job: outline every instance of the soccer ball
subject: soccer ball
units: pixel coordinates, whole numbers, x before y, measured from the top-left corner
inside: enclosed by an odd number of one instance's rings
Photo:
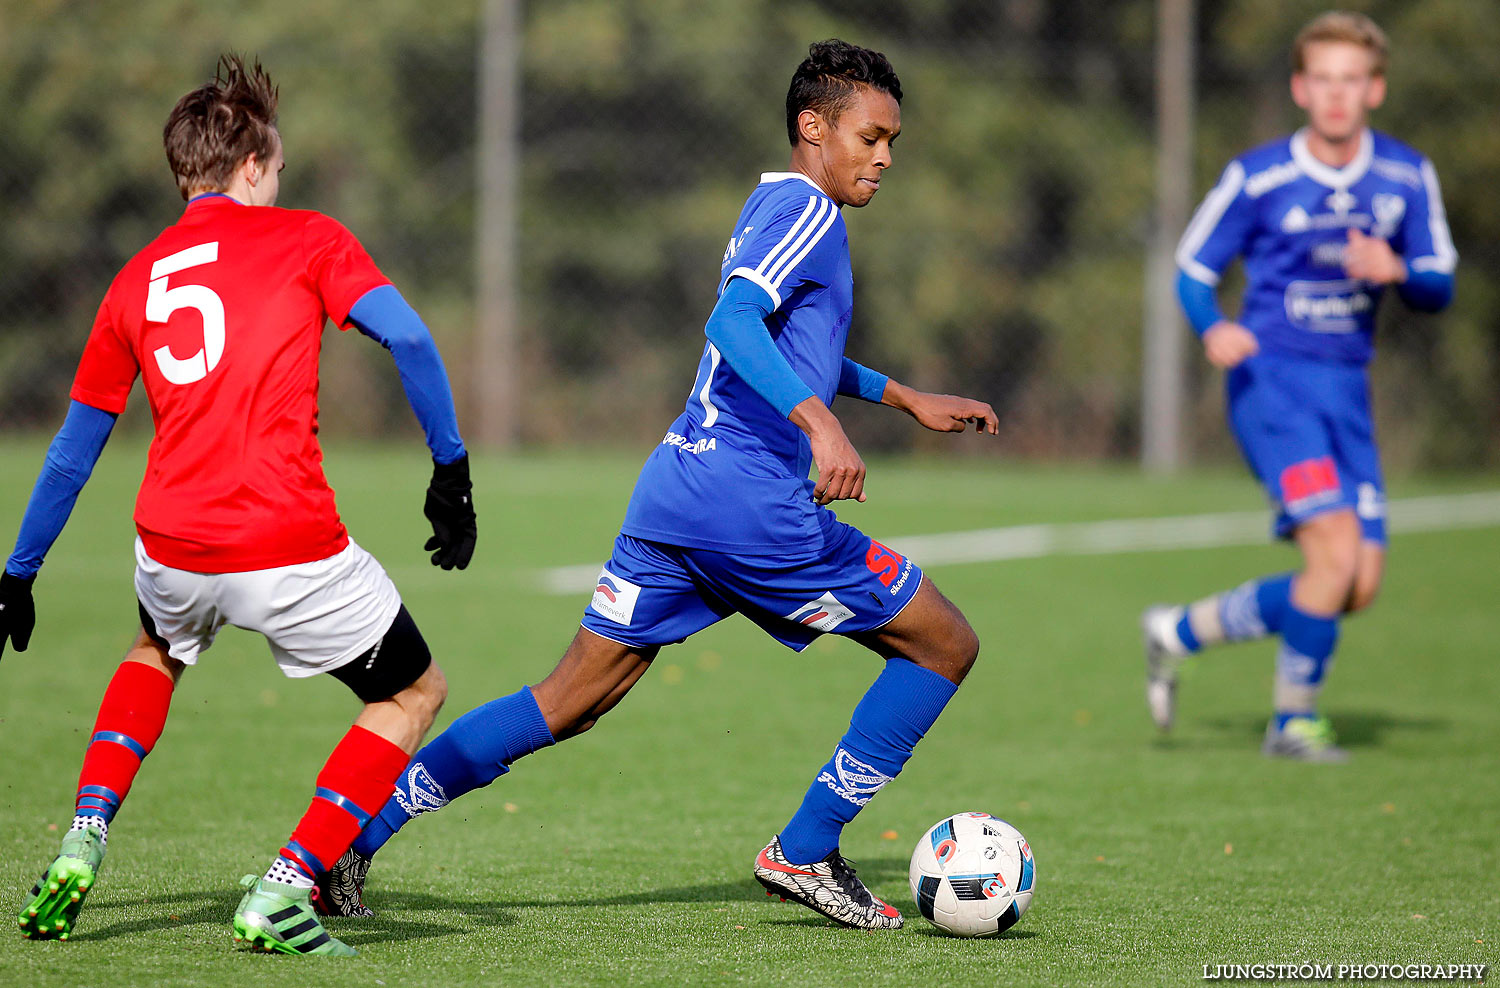
[[[944,932],[957,937],[995,936],[1013,926],[1029,908],[1033,896],[1035,873],[1033,854],[1024,836],[1011,825],[984,812],[968,812],[945,818],[923,834],[912,854],[909,875],[911,890],[921,914]]]

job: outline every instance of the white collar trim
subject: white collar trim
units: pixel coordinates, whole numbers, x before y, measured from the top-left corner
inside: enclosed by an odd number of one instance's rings
[[[1334,168],[1318,160],[1307,147],[1307,127],[1296,131],[1290,141],[1290,152],[1293,159],[1306,175],[1324,185],[1337,189],[1346,189],[1361,179],[1367,172],[1373,156],[1373,136],[1368,128],[1362,130],[1359,147],[1354,158],[1342,168]]]
[[[808,176],[798,172],[767,172],[760,175],[760,184],[772,183],[795,179],[802,180],[826,196],[822,189]]]

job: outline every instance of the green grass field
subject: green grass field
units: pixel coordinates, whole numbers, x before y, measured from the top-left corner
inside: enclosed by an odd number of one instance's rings
[[[1282,546],[1064,557],[933,567],[928,572],[971,619],[984,645],[976,670],[902,774],[846,831],[843,848],[875,890],[908,913],[904,931],[880,935],[837,929],[800,907],[769,902],[749,875],[752,856],[788,817],[877,669],[875,659],[844,641],[826,638],[798,657],[737,617],[663,653],[633,694],[592,733],[528,759],[495,785],[408,827],[376,861],[368,898],[379,917],[332,924],[362,955],[347,961],[256,956],[234,950],[228,924],[241,874],[263,869],[307,803],[316,770],[358,706],[338,682],[283,680],[259,638],[230,629],[181,684],[167,729],[111,831],[109,858],[71,942],[0,937],[0,985],[851,984],[1163,985],[1201,981],[1203,964],[1266,962],[1496,962],[1500,911],[1500,527],[1396,536],[1381,604],[1347,626],[1325,704],[1354,759],[1342,768],[1271,762],[1257,754],[1270,694],[1272,644],[1243,645],[1202,658],[1184,681],[1179,730],[1159,740],[1143,709],[1136,614],[1152,601],[1193,597],[1294,563]],[[587,595],[550,596],[537,589],[539,569],[605,557],[641,454],[531,456],[476,465],[481,541],[475,565],[463,574],[434,571],[422,555],[423,451],[337,444],[328,465],[352,534],[387,565],[448,674],[452,695],[439,723],[546,674],[573,633]],[[37,586],[39,625],[30,651],[0,661],[1,883],[11,910],[56,849],[99,696],[133,629],[129,511],[144,449],[125,441],[108,451]],[[1257,509],[1259,495],[1236,470],[1157,482],[1124,469],[1003,467],[974,461],[875,462],[867,502],[839,513],[879,538],[1015,524]],[[1028,836],[1037,856],[1037,898],[1018,928],[993,941],[937,937],[912,906],[905,873],[912,843],[939,816],[973,808],[1005,816]],[[13,533],[44,450],[39,441],[0,444],[0,532]],[[1396,481],[1393,497],[1500,487],[1493,477]]]

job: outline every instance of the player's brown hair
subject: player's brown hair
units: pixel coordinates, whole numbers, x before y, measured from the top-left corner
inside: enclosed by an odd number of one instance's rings
[[[168,118],[163,136],[166,155],[184,200],[194,190],[221,191],[228,187],[233,171],[252,154],[260,161],[268,161],[275,147],[274,129],[279,92],[257,59],[249,70],[240,55],[227,54],[220,57],[213,82],[201,86],[179,99]]]
[[[1373,75],[1383,76],[1386,70],[1388,54],[1388,43],[1386,35],[1374,21],[1364,14],[1350,11],[1328,11],[1313,19],[1300,30],[1294,40],[1292,48],[1292,66],[1295,73],[1305,72],[1308,45],[1325,42],[1343,42],[1363,47],[1373,55]]]

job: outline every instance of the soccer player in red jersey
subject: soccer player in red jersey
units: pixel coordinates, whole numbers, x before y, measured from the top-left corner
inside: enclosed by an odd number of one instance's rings
[[[446,682],[389,577],[375,560],[348,537],[322,469],[317,432],[318,363],[324,322],[356,327],[390,349],[435,461],[425,511],[435,530],[426,547],[444,569],[467,567],[477,535],[466,452],[459,435],[447,376],[429,331],[347,229],[318,212],[274,208],[284,159],[275,119],[278,93],[263,69],[226,55],[213,80],[180,99],[164,128],[165,151],[187,206],[181,218],[123,266],[101,305],[72,387],[70,411],[49,452],[0,583],[0,639],[25,652],[35,623],[31,585],[101,451],[136,377],[142,377],[156,432],[136,507],[136,586],[142,627],[105,693],[81,770],[74,821],[61,848],[20,911],[19,926],[27,937],[67,939],[102,863],[110,821],[163,728],[175,684],[226,623],[263,633],[283,673],[293,679],[328,672],[350,687],[366,705],[317,776],[314,800],[264,877],[250,876],[233,921],[236,940],[288,954],[353,954],[324,930],[311,905],[311,888],[383,804],[446,697]]]

